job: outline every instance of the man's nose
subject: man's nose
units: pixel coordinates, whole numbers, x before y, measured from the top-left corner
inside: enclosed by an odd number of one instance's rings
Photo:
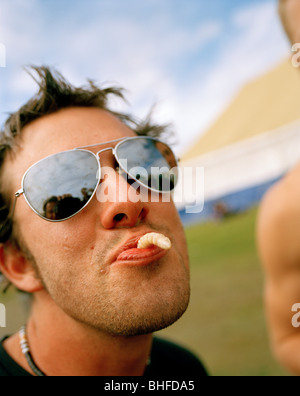
[[[113,169],[110,168],[105,170],[105,175],[97,191],[97,198],[100,204],[99,206],[100,220],[102,225],[105,229],[122,228],[130,228],[138,226],[141,222],[145,220],[149,212],[148,198],[146,200],[143,192],[143,197],[136,191],[135,187],[129,184],[126,179]]]

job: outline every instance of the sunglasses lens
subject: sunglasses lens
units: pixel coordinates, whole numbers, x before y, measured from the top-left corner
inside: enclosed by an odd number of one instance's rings
[[[80,211],[89,201],[93,195],[98,185],[99,177],[99,167],[97,159],[92,153],[81,150],[75,150],[54,155],[39,162],[29,169],[23,180],[23,188],[26,199],[32,208],[41,216],[46,219],[55,221],[64,220],[71,217]]]
[[[158,192],[169,192],[175,189],[178,179],[178,166],[176,158],[170,147],[160,141],[149,138],[137,138],[125,141],[118,146],[116,152],[119,164],[132,179],[149,188]]]

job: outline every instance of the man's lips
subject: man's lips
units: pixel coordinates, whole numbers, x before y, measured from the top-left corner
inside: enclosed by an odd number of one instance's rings
[[[149,232],[144,232],[144,233],[134,237],[128,240],[116,253],[114,257],[113,264],[125,264],[135,266],[145,266],[150,264],[155,261],[159,260],[165,256],[169,252],[153,245],[148,248],[144,249],[138,249],[137,246],[139,241],[141,237],[147,234]]]
[[[146,249],[141,249],[133,248],[135,249],[130,249],[120,254],[117,259],[117,262],[125,262],[140,263],[140,265],[146,265],[151,263],[160,259],[167,254],[167,251],[155,246],[153,246]]]

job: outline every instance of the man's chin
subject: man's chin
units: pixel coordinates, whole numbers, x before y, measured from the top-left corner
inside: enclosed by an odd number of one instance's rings
[[[122,337],[126,338],[133,337],[137,337],[152,334],[167,328],[174,324],[176,322],[181,318],[183,314],[181,315],[175,319],[171,320],[168,322],[152,324],[147,324],[140,326],[133,326],[125,328],[116,329],[112,329],[107,333],[110,335],[114,337]]]
[[[106,332],[112,336],[117,337],[134,337],[152,334],[167,328],[175,323],[183,316],[187,309],[189,304],[189,298],[179,307],[177,307],[171,311],[160,311],[160,314],[157,312],[146,315],[135,315],[137,316],[130,315],[122,321],[114,321],[110,326],[106,328]]]
[[[133,337],[151,334],[164,329],[172,325],[180,319],[187,310],[190,300],[190,288],[189,275],[183,270],[168,275],[163,274],[160,276],[151,273],[145,281],[145,276],[140,279],[140,282],[134,279],[129,279],[124,274],[123,278],[118,277],[114,282],[110,279],[109,284],[101,284],[101,290],[97,289],[97,293],[92,298],[90,294],[85,295],[79,300],[72,300],[72,304],[60,307],[75,320],[104,334],[116,337]]]

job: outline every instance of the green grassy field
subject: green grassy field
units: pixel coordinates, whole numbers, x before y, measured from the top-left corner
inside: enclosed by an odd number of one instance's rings
[[[190,307],[185,317],[172,327],[162,332],[161,335],[181,343],[196,352],[204,361],[212,375],[233,376],[279,376],[288,374],[274,361],[271,355],[265,321],[263,303],[263,275],[260,263],[256,252],[255,239],[255,226],[257,214],[257,210],[252,210],[247,213],[236,216],[219,223],[211,223],[188,228],[186,232],[189,245],[192,273],[192,299]]]
[[[270,353],[264,315],[262,298],[263,290],[263,273],[256,253],[255,242],[255,226],[257,211],[253,210],[247,213],[236,216],[219,223],[213,223],[191,227],[186,230],[190,253],[192,274],[192,300],[189,310],[181,320],[170,328],[159,333],[160,336],[176,341],[191,349],[203,359],[211,375],[234,376],[264,376],[287,375],[282,368],[275,362]],[[25,322],[24,304],[12,292],[5,297],[0,295],[0,302],[5,303],[7,310],[7,329],[0,329],[0,337],[15,331]]]

